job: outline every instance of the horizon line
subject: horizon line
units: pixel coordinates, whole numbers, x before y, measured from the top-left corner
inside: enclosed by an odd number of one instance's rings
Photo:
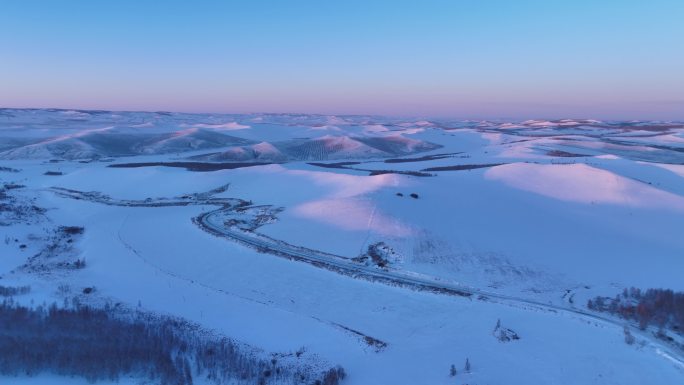
[[[446,116],[383,114],[338,113],[304,112],[273,112],[261,111],[239,112],[218,112],[214,111],[194,112],[175,110],[166,110],[152,109],[148,110],[138,109],[114,109],[58,107],[10,107],[0,106],[0,110],[35,110],[58,111],[73,111],[89,113],[94,112],[131,113],[159,113],[201,115],[295,115],[322,116],[361,117],[395,118],[412,119],[444,120],[473,121],[486,121],[509,120],[519,122],[530,120],[545,120],[550,121],[573,120],[595,120],[603,122],[665,122],[684,123],[684,118],[676,119],[652,119],[642,118],[638,119],[616,118],[607,118],[557,116],[553,117],[543,116],[525,118],[505,117],[480,117]]]

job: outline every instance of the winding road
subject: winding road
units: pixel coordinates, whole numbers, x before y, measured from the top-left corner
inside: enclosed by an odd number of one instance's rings
[[[536,308],[541,310],[572,315],[596,322],[610,325],[622,329],[625,325],[626,321],[575,308],[551,304],[524,298],[487,291],[472,287],[451,282],[444,282],[435,278],[397,270],[363,265],[348,258],[288,244],[288,243],[270,238],[255,232],[249,232],[233,227],[224,226],[223,220],[231,209],[226,207],[204,213],[193,219],[198,226],[208,232],[254,248],[263,252],[303,262],[356,278],[424,291],[466,297],[474,297],[480,300],[489,300],[494,299],[502,302]],[[670,361],[684,371],[684,357],[678,352],[656,339],[650,332],[632,328],[631,332],[640,338],[659,355]]]
[[[54,188],[50,191],[65,198],[90,201],[101,204],[132,207],[159,207],[195,205],[218,206],[217,209],[203,213],[192,219],[199,228],[216,236],[234,241],[262,252],[289,259],[303,262],[354,278],[422,291],[500,303],[562,314],[561,313],[622,329],[627,321],[576,308],[558,305],[484,290],[415,273],[388,268],[364,265],[349,258],[289,244],[252,231],[243,230],[235,226],[226,226],[225,220],[235,214],[238,207],[243,208],[249,207],[246,200],[231,198],[215,198],[208,194],[191,198],[184,197],[168,199],[136,201],[124,200],[117,200],[104,196],[72,190]],[[684,358],[681,351],[660,341],[650,331],[631,328],[632,334],[639,338],[658,355],[670,361],[679,369],[684,370]]]

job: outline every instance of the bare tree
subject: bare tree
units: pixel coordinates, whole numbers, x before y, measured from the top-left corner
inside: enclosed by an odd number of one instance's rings
[[[625,342],[629,345],[630,345],[634,344],[635,340],[635,338],[631,333],[628,327],[626,325],[623,330],[624,334]]]

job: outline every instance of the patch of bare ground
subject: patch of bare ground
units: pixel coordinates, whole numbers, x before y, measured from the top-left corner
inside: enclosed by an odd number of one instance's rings
[[[203,172],[215,171],[229,169],[233,169],[273,164],[268,162],[228,162],[220,163],[198,162],[141,162],[139,163],[120,163],[108,165],[107,167],[118,168],[130,168],[151,167],[160,166],[167,167],[184,168],[188,171]]]
[[[420,171],[428,172],[445,171],[459,171],[476,169],[483,168],[488,168],[498,166],[505,164],[506,163],[493,163],[489,164],[467,164],[461,165],[443,166],[427,168]]]

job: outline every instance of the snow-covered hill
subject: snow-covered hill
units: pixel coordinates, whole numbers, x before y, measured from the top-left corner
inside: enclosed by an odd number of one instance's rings
[[[289,160],[313,160],[364,158],[379,158],[420,152],[436,149],[439,145],[405,137],[413,131],[401,130],[368,131],[362,123],[329,118],[328,122],[344,123],[345,130],[333,125],[320,125],[318,117],[300,118],[282,125],[283,116],[223,115],[198,115],[163,113],[115,113],[84,111],[42,110],[13,110],[5,109],[0,120],[0,138],[5,143],[0,149],[0,159],[50,159],[85,160],[138,155],[181,154],[205,150],[204,154],[193,154],[193,159],[211,161],[246,161],[281,162]],[[17,137],[25,141],[9,140]]]

